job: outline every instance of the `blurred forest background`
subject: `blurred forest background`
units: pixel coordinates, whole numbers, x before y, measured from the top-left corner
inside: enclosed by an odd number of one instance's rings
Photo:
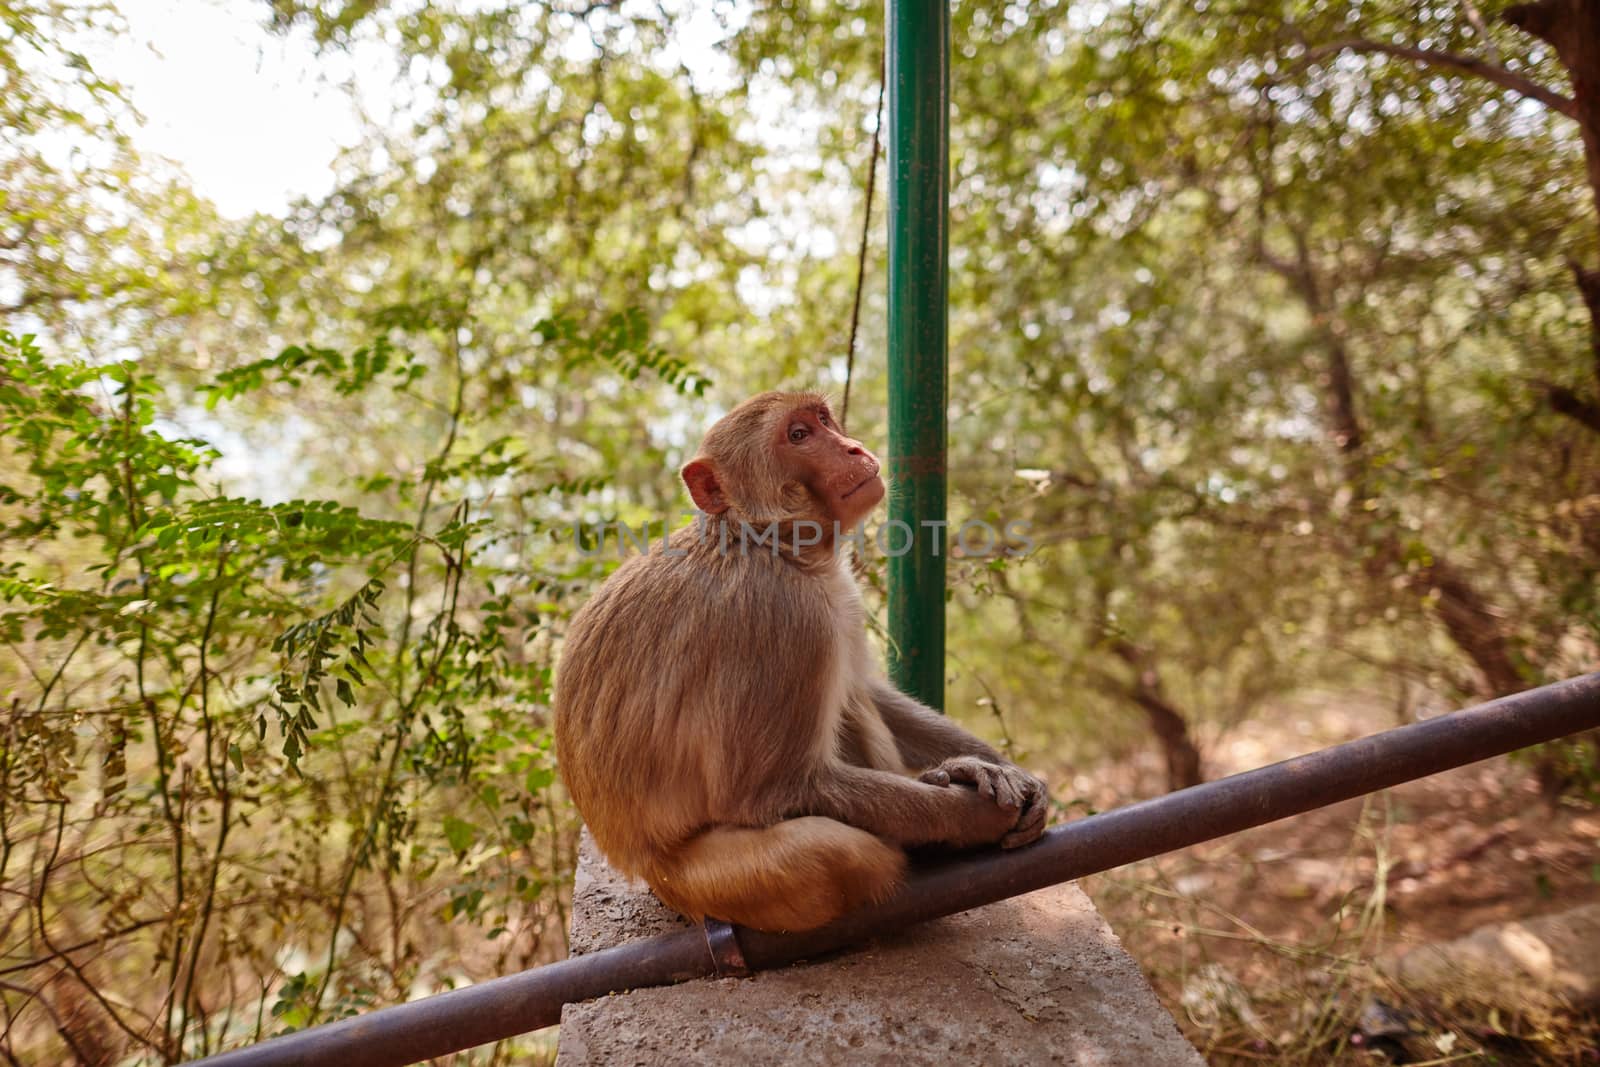
[[[352,56],[386,91],[324,195],[243,219],[224,214],[132,136],[142,118],[91,58],[126,29],[114,2],[0,1],[0,843],[0,1060],[13,1064],[171,1062],[560,957],[577,824],[557,780],[546,711],[565,621],[617,561],[575,551],[573,521],[682,522],[676,468],[715,414],[761,388],[816,386],[841,394],[880,84],[882,3],[815,0],[234,0],[264,26],[327,63],[326,93],[357,92]],[[1133,799],[1328,741],[1306,723],[1376,729],[1600,667],[1600,2],[1552,0],[1507,9],[1499,0],[961,0],[953,8],[951,290],[952,519],[1029,520],[1036,546],[1026,558],[952,560],[949,709],[1050,777],[1064,816]],[[1323,1063],[1360,1055],[1373,932],[1385,926],[1386,827],[1406,819],[1370,807],[1331,828],[1359,876],[1338,893],[1296,897],[1322,941],[1192,915],[1194,894],[1156,868],[1095,889],[1191,1036],[1218,1061]],[[1515,864],[1519,900],[1600,899],[1595,747],[1568,743],[1464,781],[1449,826],[1541,810],[1528,844],[1567,835],[1564,867]],[[880,166],[847,416],[853,436],[884,443],[884,173]],[[1571,1063],[1598,1052],[1591,1019],[1537,1024],[1502,1013],[1471,1032],[1438,1017],[1438,1056],[1515,1054]],[[534,1038],[473,1054],[469,1062],[523,1062],[542,1047]],[[1223,968],[1207,957],[1208,929],[1257,953]],[[883,559],[869,555],[865,580],[881,593]]]

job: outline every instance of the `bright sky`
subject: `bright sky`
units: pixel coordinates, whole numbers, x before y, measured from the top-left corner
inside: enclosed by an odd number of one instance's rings
[[[350,59],[319,59],[302,34],[285,39],[268,33],[262,26],[265,5],[258,0],[119,0],[130,32],[103,54],[90,55],[97,69],[127,86],[147,125],[135,135],[142,149],[174,159],[188,171],[198,191],[213,200],[224,213],[239,217],[257,211],[280,213],[295,195],[327,193],[333,182],[331,164],[340,149],[354,143],[361,125],[347,94],[324,78],[336,62],[349,68]]]
[[[132,133],[142,152],[163,156],[183,166],[196,190],[229,216],[244,217],[256,212],[282,214],[295,197],[325,195],[334,185],[333,163],[341,150],[357,142],[363,123],[343,83],[353,79],[368,113],[379,123],[386,121],[395,54],[380,41],[318,55],[306,34],[277,35],[263,28],[266,5],[259,0],[116,0],[129,32],[114,42],[94,40],[77,43],[99,73],[125,86],[145,122]],[[286,499],[299,485],[290,463],[294,432],[284,425],[288,442],[249,445],[215,418],[193,409],[177,429],[213,440],[225,454],[214,470],[230,491],[259,494],[270,500]],[[728,78],[709,45],[724,32],[709,14],[709,4],[688,7],[689,64],[698,77]]]
[[[281,36],[263,28],[266,6],[261,0],[118,0],[117,7],[128,23],[128,34],[108,47],[97,41],[85,47],[96,69],[127,87],[147,124],[135,134],[141,149],[175,160],[187,170],[197,191],[211,199],[226,214],[237,217],[260,211],[280,214],[296,195],[318,196],[331,190],[334,180],[331,165],[340,150],[355,143],[362,127],[358,113],[342,83],[353,80],[371,117],[380,124],[393,117],[387,110],[395,64],[394,52],[380,41],[367,41],[318,56],[305,32]],[[731,80],[728,62],[711,47],[726,31],[712,14],[712,4],[674,3],[686,52],[682,57],[702,86],[724,85]]]
[[[117,0],[129,32],[114,43],[86,42],[81,46],[98,72],[125,86],[146,122],[132,133],[141,150],[173,159],[187,171],[196,190],[229,216],[242,217],[259,211],[282,215],[294,197],[323,195],[333,187],[332,163],[341,149],[356,143],[362,125],[348,93],[332,80],[355,71],[365,99],[380,96],[388,81],[387,54],[382,48],[318,57],[304,35],[277,36],[262,28],[265,5],[258,0]],[[259,495],[272,502],[287,499],[301,484],[292,463],[295,428],[280,425],[281,440],[248,442],[218,420],[196,408],[182,412],[183,423],[171,430],[208,438],[224,452],[212,472],[229,491]]]

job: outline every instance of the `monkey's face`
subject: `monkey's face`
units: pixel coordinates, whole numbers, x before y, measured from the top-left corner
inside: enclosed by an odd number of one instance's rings
[[[850,528],[866,517],[885,495],[878,458],[857,441],[844,435],[825,402],[809,398],[780,411],[772,424],[772,446],[775,457],[792,478],[806,486],[840,528]]]
[[[741,517],[763,523],[779,519],[836,522],[842,530],[858,524],[885,496],[877,458],[860,443],[844,435],[824,398],[817,394],[771,392],[747,400],[711,427],[702,443],[699,454],[682,469],[682,476],[697,507],[709,514],[720,514],[736,506]]]

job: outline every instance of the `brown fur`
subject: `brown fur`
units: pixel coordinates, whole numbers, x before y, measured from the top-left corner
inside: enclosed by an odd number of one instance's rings
[[[868,643],[860,594],[831,537],[833,521],[848,530],[884,495],[875,457],[834,427],[824,399],[813,395],[767,393],[747,401],[713,426],[683,476],[708,521],[623,564],[572,621],[558,676],[555,723],[562,776],[603,853],[623,872],[644,878],[667,905],[696,918],[711,916],[767,930],[810,929],[892,891],[903,872],[906,846],[1022,845],[1043,831],[1046,795],[1042,785],[963,730],[893,687],[882,677]],[[742,522],[758,530],[775,521],[785,533],[782,551],[751,544]],[[793,551],[795,523],[808,520],[828,528],[820,545]]]

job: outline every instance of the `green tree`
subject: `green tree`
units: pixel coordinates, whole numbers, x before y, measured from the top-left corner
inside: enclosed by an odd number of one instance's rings
[[[1005,705],[1029,722],[1061,721],[1037,694],[1062,692],[1098,722],[1132,709],[1164,740],[1169,785],[1194,780],[1195,751],[1173,716],[1227,726],[1270,698],[1330,677],[1409,677],[1453,694],[1498,694],[1580,670],[1595,659],[1595,444],[1577,420],[1548,418],[1562,396],[1580,397],[1586,313],[1560,258],[1592,259],[1597,215],[1582,182],[1586,159],[1555,52],[1504,26],[1493,30],[1499,75],[1476,61],[1440,65],[1404,57],[1353,58],[1349,39],[1396,40],[1455,55],[1477,38],[1475,10],[1412,5],[1182,5],[1153,2],[1086,10],[1055,4],[957,7],[953,25],[952,368],[956,483],[969,510],[1004,506],[1034,519],[1043,548],[995,577],[974,571],[968,644],[977,670],[1004,655]],[[875,8],[762,6],[739,42],[748,71],[772,70],[805,100],[820,71],[834,71],[847,102],[868,96],[877,58],[841,27],[875,23]],[[992,685],[971,685],[962,695],[990,700]],[[1024,640],[992,643],[1000,625]]]

